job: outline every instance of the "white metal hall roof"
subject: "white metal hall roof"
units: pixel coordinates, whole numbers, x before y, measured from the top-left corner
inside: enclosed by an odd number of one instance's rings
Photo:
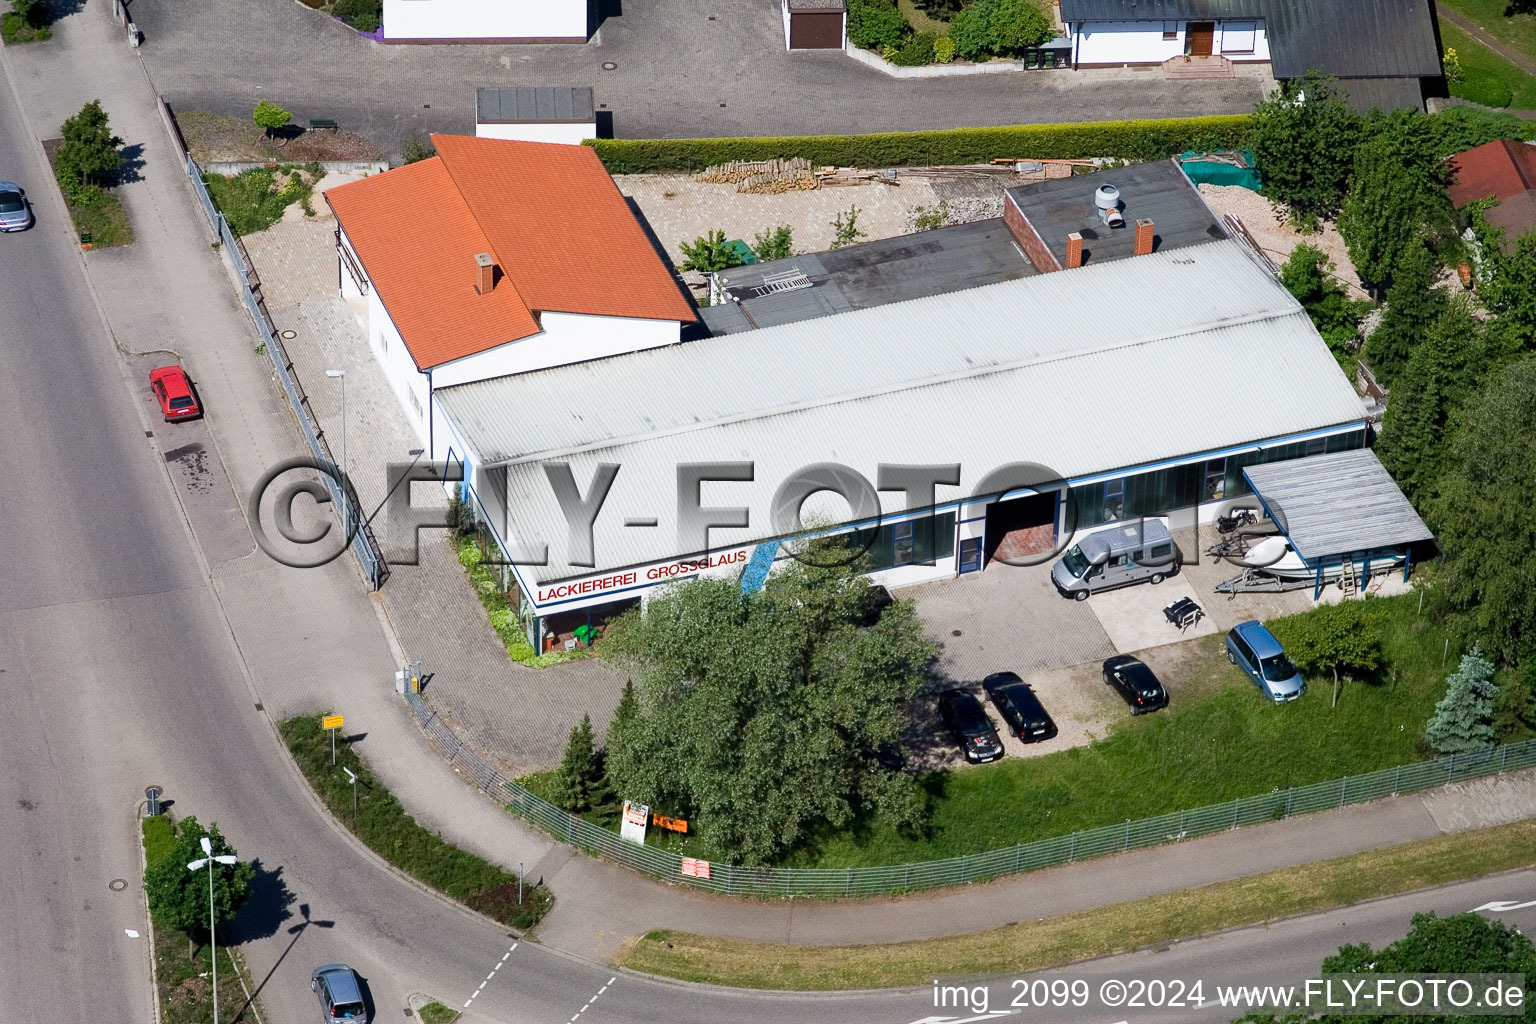
[[[757,472],[751,483],[705,485],[704,505],[748,505],[752,527],[711,533],[713,547],[775,536],[766,516],[775,487],[794,470],[815,462],[843,462],[875,482],[879,463],[962,464],[961,487],[940,490],[940,501],[957,498],[994,468],[1032,461],[1072,478],[1362,421],[1361,403],[1299,304],[1237,241],[1223,240],[1139,257],[450,388],[437,392],[438,402],[481,466],[506,465],[514,532],[550,542],[551,565],[534,573],[545,581],[597,571],[558,564],[567,530],[540,463],[567,460],[583,493],[598,462],[622,467],[594,530],[599,571],[694,553],[675,550],[675,467],[682,462],[752,460]],[[658,518],[655,530],[625,529],[625,516]],[[881,493],[886,513],[904,508],[899,491]]]

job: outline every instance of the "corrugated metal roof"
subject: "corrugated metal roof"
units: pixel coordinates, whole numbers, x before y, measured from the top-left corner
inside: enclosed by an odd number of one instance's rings
[[[476,118],[479,123],[565,122],[592,122],[595,117],[593,89],[589,87],[483,87],[476,90]]]
[[[1309,561],[1408,545],[1433,539],[1432,534],[1372,451],[1362,449],[1246,467],[1242,472],[1285,532],[1297,554]]]
[[[598,462],[618,462],[622,467],[596,529],[596,553],[602,567],[629,566],[689,553],[676,550],[675,466],[689,461],[752,460],[758,466],[753,483],[705,485],[703,504],[751,507],[751,529],[713,532],[717,545],[776,535],[767,517],[775,487],[794,469],[823,460],[847,464],[875,481],[879,463],[961,463],[962,487],[940,495],[952,499],[996,467],[1023,460],[1075,477],[1360,421],[1361,403],[1299,305],[1237,242],[1228,240],[786,325],[445,389],[437,401],[484,465],[506,463],[515,532],[550,542],[552,564],[533,573],[545,582],[591,571],[562,563],[566,529],[541,463],[567,460],[584,491]],[[624,516],[657,516],[657,529],[624,528]],[[1275,380],[1274,390],[1255,394],[1238,382]],[[885,493],[886,511],[901,510],[901,496]]]
[[[1060,0],[1060,11],[1063,22],[1100,21],[1215,20],[1226,18],[1256,18],[1264,16],[1263,0]]]
[[[1296,78],[1315,68],[1338,77],[1434,77],[1442,73],[1429,0],[1264,0],[1266,32],[1270,43],[1273,72],[1277,78]]]

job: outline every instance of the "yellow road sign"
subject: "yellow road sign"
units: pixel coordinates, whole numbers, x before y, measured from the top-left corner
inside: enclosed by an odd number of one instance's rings
[[[322,729],[339,729],[343,727],[344,721],[344,716],[340,714],[323,716],[322,723]]]

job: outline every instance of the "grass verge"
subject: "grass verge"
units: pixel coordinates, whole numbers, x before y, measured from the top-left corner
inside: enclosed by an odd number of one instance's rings
[[[523,930],[535,924],[552,905],[552,895],[543,887],[523,884],[520,901],[517,875],[444,841],[441,836],[416,823],[345,740],[336,744],[336,767],[332,767],[330,739],[320,725],[320,715],[292,717],[279,723],[279,731],[301,771],[332,814],[380,856],[423,883],[507,925]],[[357,775],[354,813],[354,794],[343,767]]]
[[[117,197],[112,191],[93,185],[84,185],[72,194],[59,187],[82,245],[88,240],[92,249],[97,249],[133,243],[134,239],[126,213]],[[42,143],[52,170],[56,153],[63,139],[48,139]]]
[[[10,45],[36,41],[44,41],[51,38],[51,28],[46,24],[36,24],[12,10],[0,15],[0,38],[5,44]]]
[[[486,613],[491,626],[503,643],[511,660],[526,667],[537,668],[590,657],[599,653],[593,648],[580,646],[570,651],[560,650],[538,654],[528,642],[517,614],[502,590],[493,567],[486,564],[474,536],[467,536],[456,540],[459,563],[464,567]]]
[[[186,935],[177,930],[159,925],[151,918],[151,927],[154,931],[156,995],[162,1024],[201,1024],[212,1018],[212,960],[207,945],[194,948]],[[234,1024],[255,1019],[237,971],[244,972],[244,967],[235,951],[225,945],[218,948],[218,989],[221,1019]],[[174,826],[167,816],[146,817],[142,822],[142,837],[147,869],[174,851]]]
[[[1453,96],[1494,107],[1508,106],[1517,109],[1536,109],[1536,79],[1443,19],[1440,24],[1443,44],[1456,51],[1464,76],[1461,82],[1450,85],[1449,90]]]
[[[867,946],[821,947],[732,941],[673,931],[648,932],[622,957],[622,965],[629,969],[688,981],[759,989],[831,990],[918,986],[943,973],[981,974],[1037,970],[1217,930],[1348,904],[1536,863],[1536,821],[1525,822],[1434,838],[1187,890],[952,938]]]
[[[433,1002],[425,1005],[418,1011],[418,1019],[424,1024],[450,1024],[459,1018],[460,1012],[444,1005],[439,1002]]]

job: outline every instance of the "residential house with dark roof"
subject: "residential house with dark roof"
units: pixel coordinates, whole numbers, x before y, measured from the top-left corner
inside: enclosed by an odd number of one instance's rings
[[[697,322],[694,306],[591,147],[434,134],[437,156],[327,190],[323,196],[337,217],[338,288],[366,329],[369,344],[420,439],[440,459],[452,448],[462,458],[449,426],[435,410],[437,392],[447,387],[678,343],[683,325]]]
[[[1516,140],[1505,139],[1493,141],[1455,155],[1448,162],[1453,176],[1448,191],[1453,204],[1458,210],[1477,199],[1495,199],[1498,203],[1486,209],[1484,216],[1488,224],[1504,229],[1506,248],[1511,252],[1519,236],[1536,229],[1536,146]]]
[[[1423,108],[1423,80],[1441,77],[1440,47],[1429,0],[1060,0],[1060,12],[1072,42],[1072,59],[1076,67],[1164,64],[1178,74],[1197,74],[1202,66],[1213,76],[1229,73],[1232,63],[1269,62],[1277,79],[1295,79],[1315,68],[1335,77],[1358,110]]]

